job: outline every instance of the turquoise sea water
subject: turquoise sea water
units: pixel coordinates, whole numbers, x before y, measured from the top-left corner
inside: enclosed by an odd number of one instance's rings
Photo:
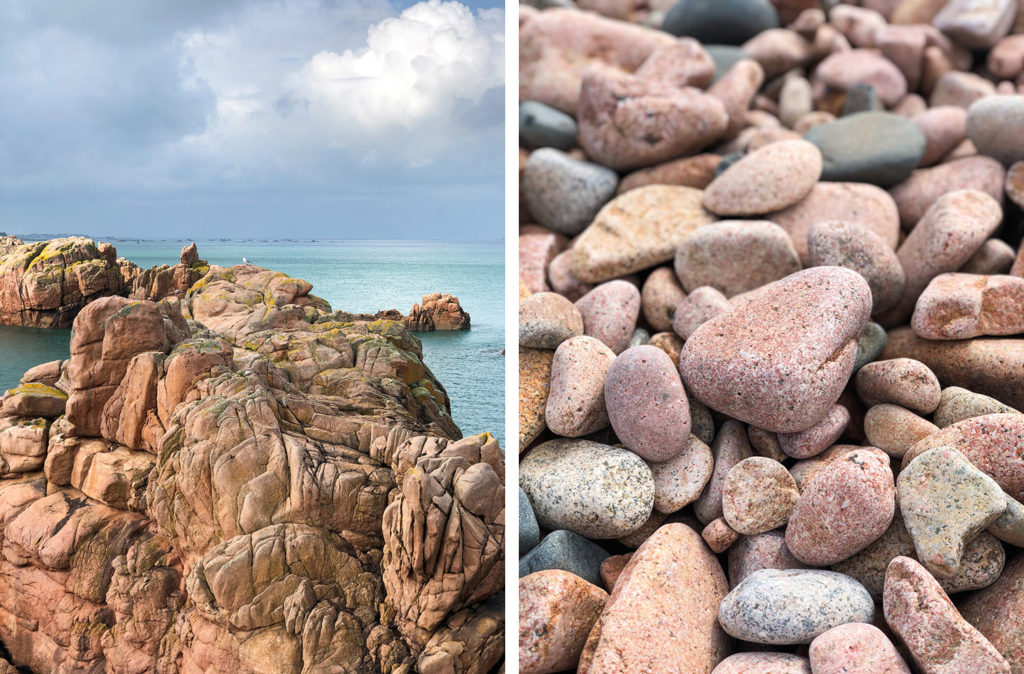
[[[271,241],[260,240],[198,241],[199,256],[213,264],[228,266],[241,263],[243,256],[254,264],[305,279],[314,285],[312,293],[329,301],[334,309],[370,313],[394,307],[404,314],[426,294],[437,291],[455,294],[471,317],[472,328],[469,332],[416,333],[423,343],[425,361],[445,387],[451,397],[453,417],[465,435],[489,431],[504,441],[504,242],[364,241]],[[11,388],[26,369],[41,362],[67,357],[68,331],[35,330],[0,326],[0,386]],[[142,267],[177,263],[181,248],[189,241],[112,241],[119,254]]]

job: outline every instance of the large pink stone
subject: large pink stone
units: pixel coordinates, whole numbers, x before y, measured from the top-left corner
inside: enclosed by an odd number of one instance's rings
[[[519,579],[519,671],[524,674],[545,674],[575,667],[588,635],[604,606],[608,596],[604,590],[567,571],[552,569],[531,574]]]
[[[1010,663],[1013,672],[1024,672],[1024,555],[1018,554],[1017,558],[1006,567],[1001,577],[988,587],[970,596],[960,607],[963,617],[982,633]]]
[[[966,339],[983,335],[1012,335],[1024,333],[1024,278],[1006,275],[986,275],[951,273],[938,275],[931,281],[918,300],[910,323],[916,334],[922,338],[936,340]]]

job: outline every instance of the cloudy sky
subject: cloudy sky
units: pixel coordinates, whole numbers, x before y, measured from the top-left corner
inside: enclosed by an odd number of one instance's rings
[[[0,231],[122,236],[400,238],[498,239],[503,230],[504,13],[498,0],[429,0],[422,2],[375,0],[184,0],[145,2],[122,0],[4,0],[0,14]]]

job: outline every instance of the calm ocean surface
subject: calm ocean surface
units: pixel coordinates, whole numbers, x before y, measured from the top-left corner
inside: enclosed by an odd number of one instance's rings
[[[394,307],[404,314],[426,294],[436,291],[454,293],[471,316],[472,330],[465,332],[416,334],[423,342],[425,361],[450,394],[454,419],[465,435],[488,431],[500,438],[504,448],[504,256],[503,242],[361,241],[197,241],[200,257],[214,264],[228,266],[241,263],[243,256],[254,264],[310,281],[314,286],[312,293],[329,301],[334,309],[370,313]],[[36,364],[67,356],[69,330],[41,330],[0,326],[0,385],[5,389],[16,385],[23,371]],[[142,267],[177,263],[181,248],[189,241],[112,241],[119,254]]]

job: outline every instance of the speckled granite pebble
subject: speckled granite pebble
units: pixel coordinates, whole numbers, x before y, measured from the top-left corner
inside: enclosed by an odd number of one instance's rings
[[[583,320],[575,306],[567,299],[556,293],[543,292],[534,294],[520,302],[518,319],[519,323],[519,342],[521,346],[535,348],[554,349],[566,339],[583,334]]]
[[[753,535],[774,529],[786,523],[800,495],[795,482],[784,466],[776,460],[758,456],[744,459],[729,470],[722,487],[722,504],[724,520],[740,534]]]
[[[848,453],[828,464],[806,484],[789,520],[786,530],[786,544],[796,558],[809,565],[824,566],[834,564],[855,554],[883,535],[890,525],[895,511],[895,486],[887,455],[875,448],[863,448]]]
[[[685,299],[686,295],[672,267],[659,267],[652,271],[644,282],[641,295],[643,316],[649,325],[656,331],[664,331],[671,330],[674,312],[679,303]]]
[[[808,459],[799,460],[792,464],[789,469],[795,480],[799,489],[803,490],[813,477],[831,462],[846,454],[861,448],[857,445],[839,444],[831,447],[820,454]]]
[[[1014,335],[1024,333],[1024,278],[1005,275],[990,276],[958,273],[947,273],[934,277],[917,300],[911,322],[914,332],[923,339],[941,340],[966,339],[983,335]]]
[[[779,443],[777,434],[759,428],[750,424],[747,428],[747,436],[754,453],[781,462],[786,460],[787,456],[783,451]]]
[[[989,526],[988,531],[1001,540],[1018,547],[1024,547],[1024,504],[1008,495],[1004,494],[1007,504],[1007,508],[1001,516]]]
[[[599,545],[571,531],[557,530],[546,535],[537,546],[519,560],[518,572],[520,577],[548,569],[558,569],[572,573],[595,585],[600,584],[600,568],[605,559],[609,558],[609,553]]]
[[[601,579],[606,589],[610,592],[614,589],[615,584],[622,571],[631,559],[634,553],[633,552],[622,555],[616,555],[608,557],[601,563],[600,570]]]
[[[676,334],[669,332],[662,332],[652,335],[647,344],[659,348],[669,356],[675,366],[678,368],[678,364],[679,354],[683,345],[683,340]]]
[[[906,358],[870,362],[858,371],[854,378],[854,383],[860,399],[868,406],[886,403],[896,404],[921,414],[930,414],[938,406],[941,390],[938,379],[928,367],[919,361]]]
[[[730,547],[728,554],[728,570],[730,587],[734,587],[751,574],[762,569],[774,569],[781,570],[806,568],[804,564],[795,558],[786,546],[783,529],[777,529],[750,536],[741,536],[737,542]]]
[[[1007,566],[1002,576],[987,588],[970,596],[960,606],[961,614],[972,626],[980,631],[1011,665],[1011,671],[1015,673],[1024,670],[1024,555],[1018,554],[1015,560]]]
[[[843,92],[855,84],[862,83],[873,85],[881,100],[888,106],[893,106],[903,98],[907,92],[907,84],[906,79],[897,67],[878,52],[866,49],[855,49],[835,52],[822,61],[815,70],[814,77],[829,87]]]
[[[551,289],[564,297],[571,302],[574,302],[593,289],[593,285],[579,280],[572,273],[571,268],[573,252],[569,249],[561,252],[552,259],[547,268],[547,279]]]
[[[675,308],[672,328],[682,339],[688,339],[698,327],[719,314],[729,310],[731,306],[727,298],[718,290],[709,286],[704,286],[693,289]]]
[[[649,463],[655,484],[654,508],[667,515],[679,510],[696,500],[711,477],[714,462],[711,449],[697,437],[691,434],[688,439],[687,445],[679,455],[667,461],[658,463]]]
[[[583,320],[584,334],[599,339],[615,353],[619,354],[627,348],[639,315],[641,300],[640,293],[636,286],[624,280],[615,280],[599,285],[582,297],[574,304]]]
[[[850,375],[857,350],[856,339],[866,323],[870,309],[870,289],[860,274],[834,266],[807,269],[755,291],[756,296],[733,310],[707,321],[686,342],[680,357],[680,370],[688,391],[710,407],[739,420],[780,433],[798,432],[814,425],[837,400]]]
[[[523,452],[546,428],[545,414],[549,393],[551,374],[551,366],[554,354],[551,350],[519,348],[519,452]]]
[[[889,455],[896,458],[902,458],[911,447],[925,437],[939,430],[936,425],[905,408],[890,404],[881,404],[870,407],[865,415],[864,430],[871,445],[883,450]]]
[[[716,434],[715,422],[710,410],[706,406],[691,395],[687,395],[690,406],[691,426],[691,433],[707,445],[711,445],[714,441]],[[678,353],[676,360],[678,363]]]
[[[608,594],[600,588],[570,573],[548,569],[519,579],[519,671],[523,674],[548,674],[568,669],[575,666],[591,629],[604,607]]]
[[[533,509],[525,492],[519,487],[518,511],[519,533],[519,549],[520,555],[524,555],[538,545],[540,538],[540,530]]]
[[[578,437],[601,429],[608,425],[608,420],[604,397],[604,381],[608,369],[615,358],[615,353],[599,340],[588,336],[569,338],[556,349],[551,366],[551,380],[545,413],[546,426],[557,434],[570,437]]]
[[[974,674],[1010,674],[1009,665],[990,642],[963,618],[933,577],[917,562],[907,557],[897,557],[890,562],[886,575],[883,602],[885,620],[910,651],[916,664],[922,671],[939,674],[961,674],[968,671]]]
[[[798,459],[805,459],[819,454],[832,445],[843,433],[850,421],[850,414],[846,407],[839,405],[832,405],[821,419],[805,430],[793,433],[779,433],[778,438],[780,447],[787,456]]]
[[[863,276],[870,286],[872,294],[872,313],[880,313],[894,305],[902,296],[905,285],[905,277],[898,258],[890,246],[873,232],[857,225],[836,221],[822,221],[812,226],[808,234],[808,253],[811,266],[838,266],[853,270]]]
[[[907,528],[913,538],[918,559],[937,577],[951,577],[959,569],[965,545],[998,518],[1006,510],[1006,502],[1001,489],[994,480],[977,469],[960,453],[948,447],[940,447],[924,452],[911,461],[899,475],[897,482],[900,508]]]
[[[734,654],[725,659],[713,670],[712,674],[812,674],[808,659],[796,655],[785,653],[757,652],[745,652]]]
[[[724,518],[717,518],[705,526],[701,533],[702,537],[710,549],[717,554],[725,551],[737,540],[740,534],[731,527]]]
[[[708,211],[724,216],[746,216],[763,214],[783,209],[795,204],[808,194],[821,175],[822,165],[821,154],[815,146],[803,140],[786,140],[767,145],[747,155],[714,180],[704,192],[703,205]]]
[[[705,525],[716,518],[723,516],[722,501],[722,492],[727,475],[732,467],[753,455],[743,425],[731,419],[725,422],[717,433],[711,447],[714,459],[712,475],[694,505],[694,512],[700,522]]]
[[[865,588],[851,578],[834,572],[817,570],[775,570],[765,569],[751,574],[726,596],[719,609],[719,620],[727,633],[745,641],[764,644],[798,644],[809,643],[818,635],[838,625],[853,622],[871,622],[874,616],[874,604]]]
[[[618,180],[617,174],[610,169],[594,163],[582,162],[555,148],[544,148],[531,153],[523,173],[523,192],[527,206],[537,222],[555,231],[570,236],[575,236],[588,226],[602,206],[614,196]]]
[[[653,510],[654,484],[650,470],[643,460],[627,450],[585,440],[555,439],[538,445],[525,455],[520,464],[520,485],[529,497],[541,526],[547,530],[567,529],[593,539],[617,538],[636,531],[648,518]]]
[[[857,345],[858,349],[853,371],[855,373],[866,364],[875,360],[884,349],[887,341],[887,334],[884,328],[878,324],[873,322],[868,322],[857,339]]]
[[[898,210],[898,222],[908,231],[912,230],[933,203],[942,196],[956,190],[968,188],[983,191],[998,201],[1002,201],[1005,170],[999,162],[989,157],[979,156],[968,156],[931,167],[914,171],[909,178],[891,189],[891,196]]]
[[[815,638],[810,645],[808,652],[813,674],[911,674],[911,671],[895,646],[883,632],[873,625],[862,623],[848,623],[833,628]]]
[[[640,527],[633,531],[617,538],[617,541],[626,547],[632,549],[638,548],[655,532],[660,528],[667,518],[667,515],[654,509],[645,522]]]
[[[698,533],[684,524],[674,523],[661,527],[635,553],[617,580],[605,609],[590,635],[578,669],[579,674],[612,674],[629,670],[654,672],[678,669],[684,671],[711,671],[728,652],[728,640],[716,619],[716,609],[728,590],[725,576],[717,559],[705,545]]]
[[[995,275],[1007,274],[1011,268],[1015,258],[1016,252],[1010,245],[1000,239],[990,238],[978,249],[968,262],[964,264],[959,271],[968,274]]]
[[[617,436],[626,447],[646,460],[658,462],[669,460],[683,452],[687,445],[691,427],[689,405],[677,370],[668,356],[657,347],[646,345],[627,349],[612,362],[605,379],[604,391],[609,420]]]

